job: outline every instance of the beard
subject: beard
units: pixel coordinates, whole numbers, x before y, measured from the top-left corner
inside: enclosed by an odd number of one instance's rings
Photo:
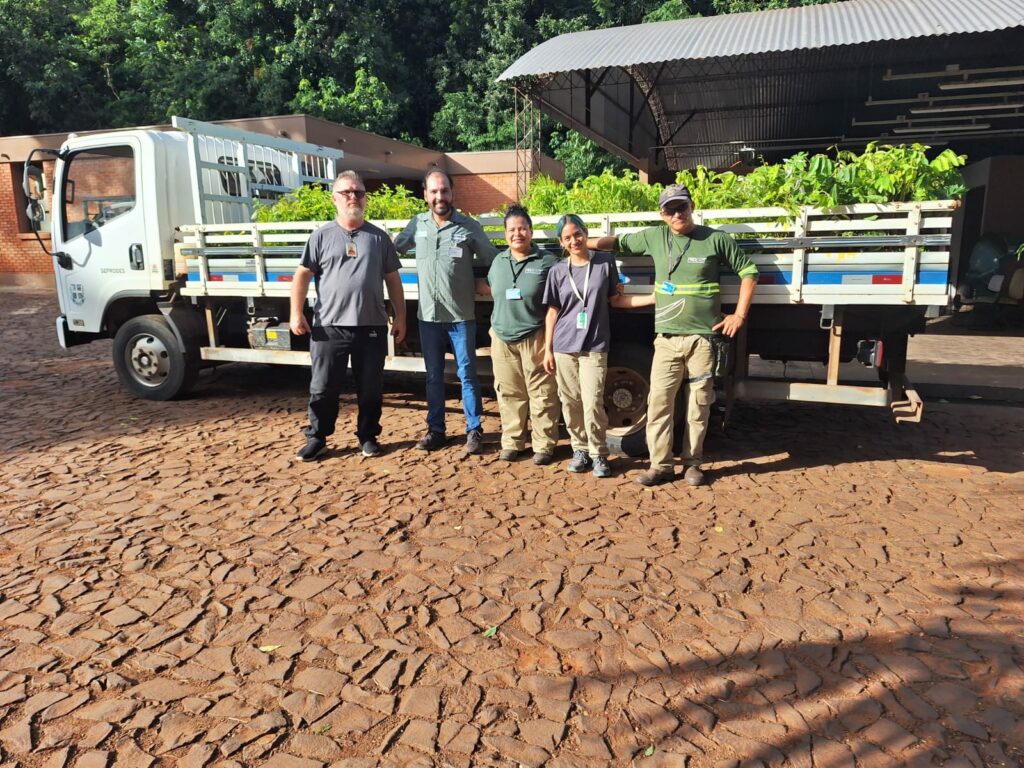
[[[433,212],[440,216],[444,217],[451,213],[452,209],[452,204],[448,201],[438,201],[431,206]]]

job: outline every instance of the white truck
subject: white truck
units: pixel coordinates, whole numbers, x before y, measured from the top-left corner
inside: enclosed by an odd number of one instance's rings
[[[342,152],[175,117],[172,131],[129,130],[70,137],[59,150],[46,151],[56,157],[50,215],[52,252],[61,312],[55,324],[62,347],[112,337],[114,366],[123,385],[139,397],[165,401],[188,393],[202,366],[233,361],[309,365],[308,341],[288,332],[290,282],[305,240],[321,222],[252,224],[253,200],[271,201],[303,184],[332,183]],[[728,405],[736,398],[872,405],[892,408],[897,420],[919,421],[923,404],[905,377],[907,335],[923,331],[925,320],[951,308],[957,274],[950,247],[955,201],[850,206],[833,210],[766,208],[696,212],[695,220],[732,232],[762,272],[747,331],[735,341],[735,364],[722,382]],[[653,334],[649,311],[616,312],[606,397],[613,449],[641,453]],[[416,261],[403,258],[401,274],[409,306],[410,330],[403,347],[389,350],[388,368],[422,372],[415,319]],[[749,377],[749,355],[777,361],[816,361],[824,364],[823,382]],[[584,215],[592,235],[628,232],[660,221],[657,212],[638,214]],[[27,160],[24,183],[31,220],[42,221],[47,198],[34,152]],[[651,291],[654,267],[648,259],[630,257],[618,261],[629,292]],[[879,385],[841,383],[840,363],[855,358],[878,369]],[[489,305],[482,297],[478,305],[479,347],[486,347]],[[722,273],[723,305],[736,302],[738,278]],[[535,239],[552,242],[551,218],[536,218]],[[480,218],[500,239],[500,217]],[[406,221],[375,222],[393,233]]]

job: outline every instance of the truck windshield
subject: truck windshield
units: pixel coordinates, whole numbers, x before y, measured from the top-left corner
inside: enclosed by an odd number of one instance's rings
[[[124,145],[83,150],[73,153],[66,162],[63,193],[63,237],[64,241],[95,231],[134,208],[136,202],[135,169],[134,153],[131,147]]]

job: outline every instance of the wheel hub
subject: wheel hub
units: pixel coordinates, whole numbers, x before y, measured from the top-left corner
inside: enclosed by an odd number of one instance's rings
[[[606,394],[605,403],[610,429],[633,427],[640,423],[646,412],[648,385],[645,378],[632,368],[609,368],[606,383]]]
[[[632,410],[634,399],[634,393],[628,389],[619,387],[611,393],[611,399],[615,407],[620,410]]]
[[[131,339],[126,349],[126,358],[129,369],[138,382],[146,386],[153,387],[159,386],[168,376],[170,369],[170,360],[167,348],[156,336],[149,334],[138,334]]]

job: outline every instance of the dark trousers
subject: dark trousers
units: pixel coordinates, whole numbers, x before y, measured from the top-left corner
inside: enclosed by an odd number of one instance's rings
[[[339,409],[339,399],[350,358],[357,399],[358,412],[356,437],[360,443],[376,438],[381,432],[380,422],[383,398],[383,372],[387,349],[387,326],[313,326],[310,344],[312,367],[308,413],[310,425],[304,430],[306,435],[326,438],[334,433]]]

